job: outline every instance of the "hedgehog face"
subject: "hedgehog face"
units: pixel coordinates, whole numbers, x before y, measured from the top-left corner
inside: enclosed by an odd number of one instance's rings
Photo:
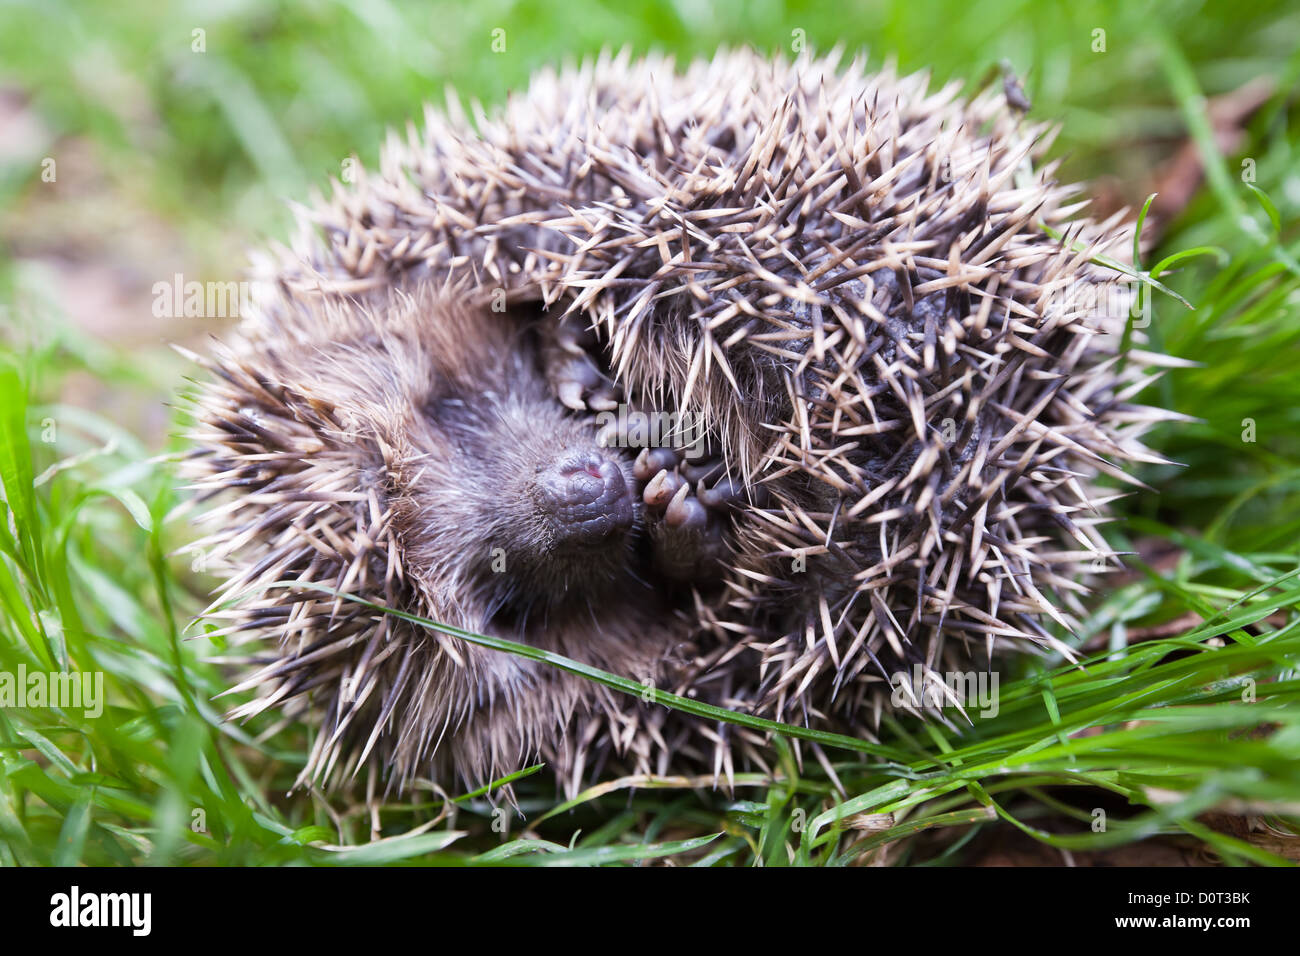
[[[594,429],[576,418],[548,393],[530,354],[509,357],[510,388],[443,394],[429,402],[414,437],[418,459],[424,459],[409,488],[408,546],[416,555],[460,554],[470,569],[471,587],[480,594],[486,624],[500,611],[512,617],[538,607],[557,607],[573,600],[588,602],[629,573],[640,515],[629,461],[597,443]]]

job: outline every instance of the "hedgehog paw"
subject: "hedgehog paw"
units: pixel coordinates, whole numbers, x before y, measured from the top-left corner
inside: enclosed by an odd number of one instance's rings
[[[719,478],[711,488],[705,482],[721,474],[724,469],[721,460],[678,466],[676,453],[669,449],[647,448],[640,453],[634,466],[634,477],[644,483],[642,498],[645,506],[656,571],[673,581],[709,582],[719,579],[725,566],[726,553],[725,526],[728,512],[741,498],[744,490],[738,481],[726,476]]]
[[[617,387],[601,370],[592,354],[597,345],[594,334],[566,317],[557,323],[546,325],[543,336],[542,359],[547,380],[562,404],[576,411],[604,411],[617,409],[621,397]]]

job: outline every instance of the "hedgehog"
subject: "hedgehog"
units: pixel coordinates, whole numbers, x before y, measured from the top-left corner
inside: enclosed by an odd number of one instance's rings
[[[991,88],[964,100],[956,83],[932,91],[929,77],[803,54],[794,61],[730,49],[679,70],[670,58],[622,53],[539,73],[496,112],[449,102],[386,142],[377,172],[361,169],[297,212],[296,238],[254,258],[255,297],[238,330],[206,357],[187,476],[205,510],[198,548],[224,577],[207,617],[246,652],[237,720],[272,709],[319,727],[298,784],[339,786],[364,770],[401,789],[417,779],[479,786],[541,759],[569,793],[612,769],[655,775],[697,767],[725,786],[739,767],[769,769],[769,740],[753,730],[699,719],[409,619],[522,642],[666,691],[758,716],[873,739],[886,707],[940,720],[967,712],[943,675],[993,670],[1009,654],[1072,655],[1069,639],[1095,577],[1119,563],[1098,529],[1137,464],[1163,461],[1141,439],[1170,414],[1133,401],[1172,359],[1142,349],[1141,323],[1131,321],[1133,232],[1120,215],[1090,222],[1079,187],[1059,182],[1045,155],[1054,133]]]

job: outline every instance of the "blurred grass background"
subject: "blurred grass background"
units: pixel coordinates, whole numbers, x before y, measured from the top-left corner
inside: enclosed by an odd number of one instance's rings
[[[50,708],[0,709],[0,863],[494,861],[573,863],[663,858],[704,863],[1049,861],[1280,862],[1297,858],[1292,836],[1300,795],[1300,720],[1296,714],[1300,480],[1300,135],[1295,127],[1300,13],[1289,3],[850,3],[564,2],[406,3],[393,0],[109,4],[0,0],[0,459],[6,523],[0,538],[0,669],[55,667],[106,672],[111,708],[98,721]],[[790,54],[796,42],[821,51],[837,45],[975,87],[1006,61],[1023,80],[1037,118],[1061,122],[1062,177],[1088,180],[1102,210],[1138,205],[1157,190],[1160,238],[1145,263],[1199,249],[1164,279],[1194,306],[1159,297],[1151,330],[1154,345],[1201,364],[1157,383],[1146,398],[1203,420],[1162,430],[1154,445],[1187,467],[1152,468],[1144,477],[1160,492],[1128,500],[1129,519],[1113,535],[1137,555],[1073,641],[1097,657],[1088,671],[1035,671],[1004,691],[1003,714],[968,734],[887,721],[884,756],[834,765],[843,789],[786,743],[777,781],[748,779],[737,797],[660,782],[596,794],[541,821],[558,799],[543,773],[519,781],[522,835],[497,833],[486,798],[417,792],[371,819],[360,793],[340,802],[284,793],[304,754],[307,728],[221,724],[223,674],[200,659],[222,649],[181,634],[212,582],[172,554],[189,532],[167,517],[180,499],[158,454],[176,446],[171,402],[190,370],[169,348],[220,330],[212,320],[154,317],[154,282],[239,279],[247,248],[286,232],[286,200],[305,201],[353,156],[372,166],[385,131],[415,118],[449,86],[489,104],[501,101],[539,66],[618,47],[673,50],[681,61],[728,44]],[[377,826],[389,840],[351,851]],[[1098,807],[1118,822],[1095,831]]]

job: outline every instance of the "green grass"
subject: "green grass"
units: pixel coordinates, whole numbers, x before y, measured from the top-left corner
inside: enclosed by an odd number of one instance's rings
[[[426,862],[555,865],[670,859],[678,864],[845,864],[888,848],[888,863],[960,864],[990,835],[1023,833],[1070,854],[1160,837],[1201,845],[1226,863],[1284,863],[1286,840],[1245,839],[1215,824],[1225,815],[1259,818],[1277,832],[1296,833],[1300,807],[1300,271],[1300,128],[1289,94],[1300,71],[1293,43],[1300,21],[1281,4],[1071,5],[1067,11],[1031,3],[868,6],[848,16],[842,9],[593,3],[425,7],[317,2],[302,6],[234,7],[220,17],[183,4],[152,17],[146,5],[0,5],[0,84],[25,91],[49,138],[0,163],[0,297],[6,332],[0,354],[0,669],[103,673],[108,705],[98,719],[48,707],[0,708],[0,863],[340,864]],[[1150,333],[1155,347],[1197,363],[1154,383],[1146,399],[1196,418],[1158,431],[1154,447],[1181,464],[1142,472],[1157,492],[1129,497],[1110,533],[1119,550],[1169,554],[1100,590],[1078,635],[1085,666],[1034,665],[1001,687],[999,715],[963,729],[886,715],[878,744],[789,729],[774,740],[774,776],[742,775],[732,796],[687,779],[610,781],[564,803],[544,770],[525,768],[513,783],[522,815],[498,812],[492,793],[408,793],[371,818],[363,786],[334,798],[287,792],[308,750],[310,727],[223,723],[221,645],[188,624],[214,582],[176,554],[189,536],[167,455],[181,447],[149,425],[189,372],[158,340],[199,338],[199,327],[153,329],[130,347],[92,335],[70,315],[52,260],[77,271],[96,261],[141,276],[131,307],[149,316],[148,285],[171,274],[86,211],[71,147],[89,152],[108,221],[163,222],[189,276],[235,278],[243,244],[285,228],[280,198],[304,199],[352,154],[372,163],[385,126],[400,124],[446,84],[497,102],[536,66],[610,45],[704,54],[723,42],[786,50],[796,29],[819,49],[840,43],[975,83],[1005,57],[1023,74],[1038,117],[1061,119],[1066,175],[1104,178],[1140,205],[1154,165],[1190,135],[1207,163],[1206,183],[1145,259],[1150,266],[1181,250],[1209,249],[1160,278],[1194,307],[1157,295]],[[1264,74],[1276,87],[1230,156],[1218,153],[1202,97],[1231,91]],[[38,159],[60,159],[59,188],[40,182]],[[1172,623],[1169,636],[1129,643],[1133,629]],[[592,674],[614,689],[641,693],[624,675]],[[489,52],[491,29],[507,29],[507,53]],[[191,52],[193,28],[206,29],[207,53]],[[1094,29],[1106,29],[1107,53],[1093,53]],[[1242,182],[1242,159],[1254,159],[1256,182]]]

